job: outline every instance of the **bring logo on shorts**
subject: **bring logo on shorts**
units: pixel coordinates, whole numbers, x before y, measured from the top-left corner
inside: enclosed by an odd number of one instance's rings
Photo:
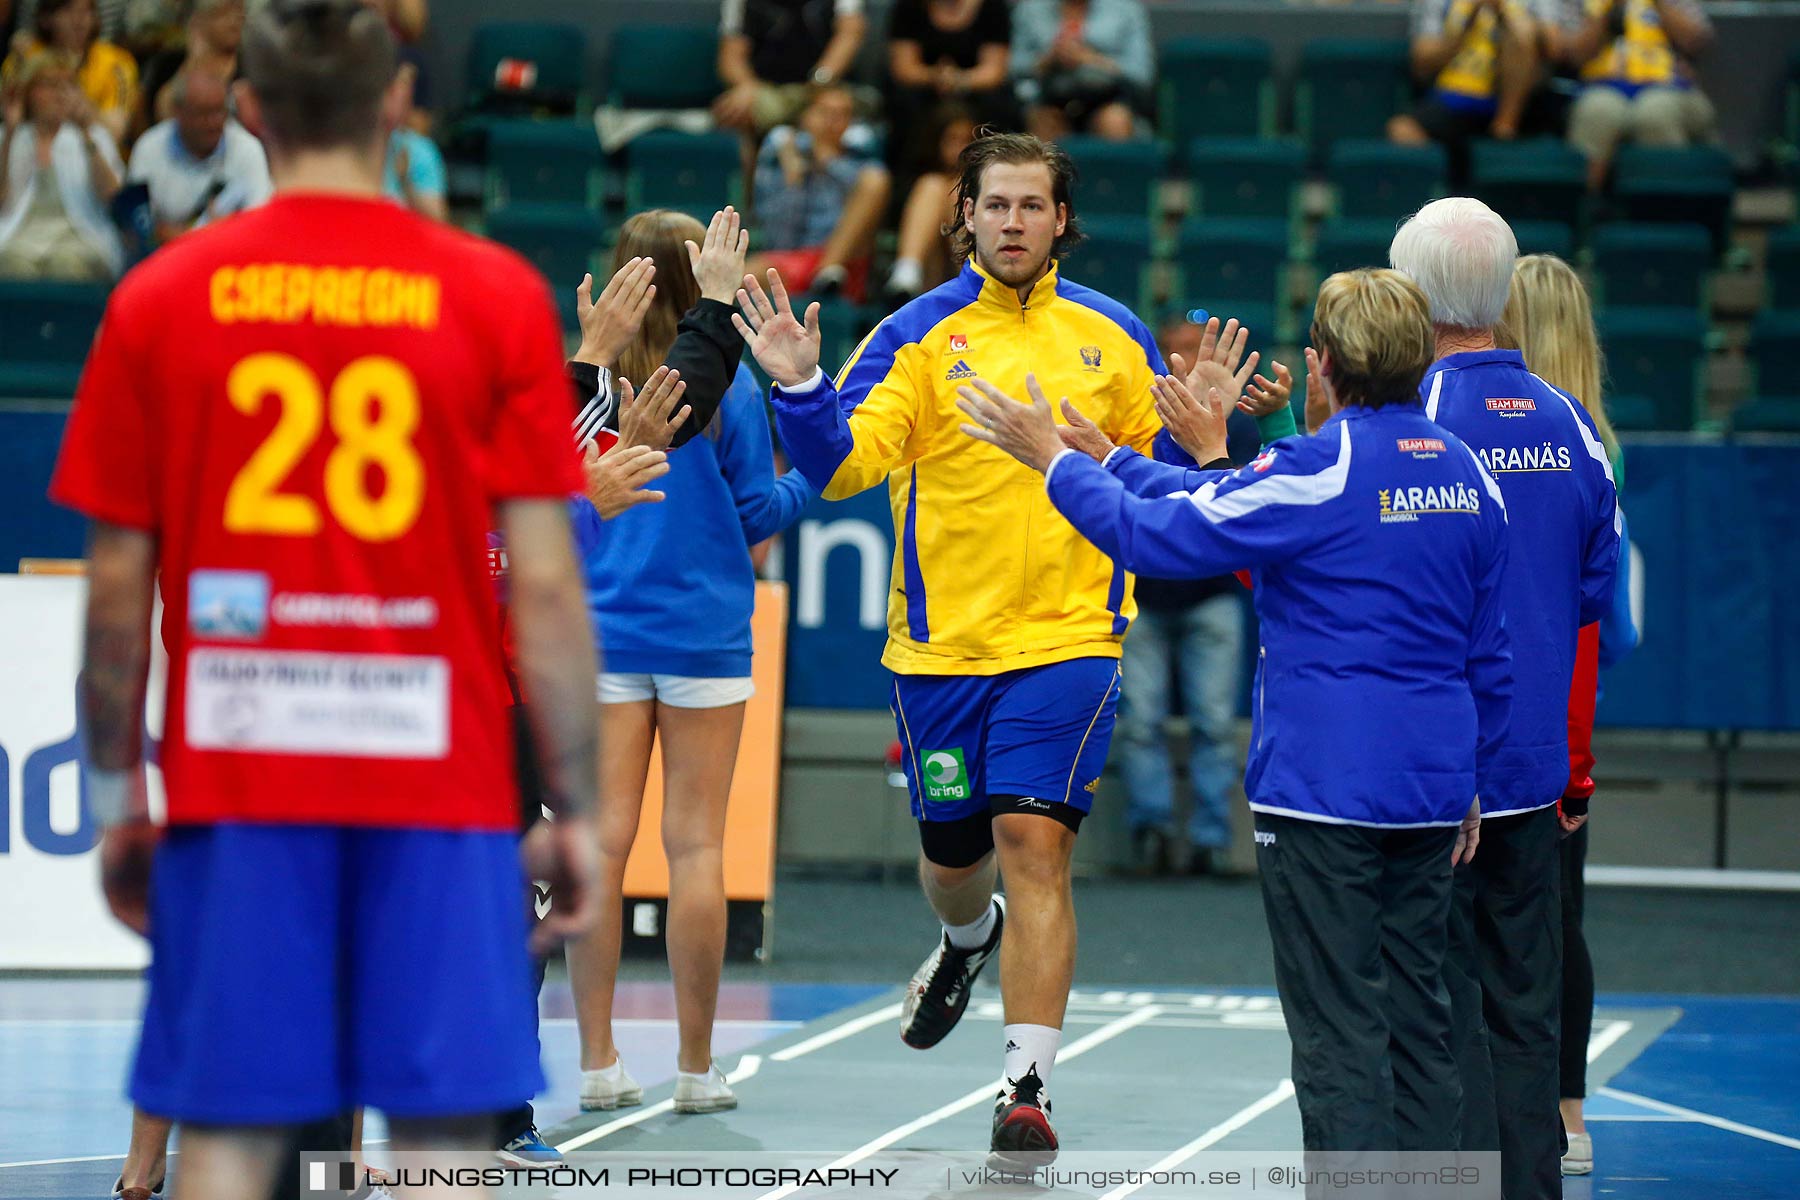
[[[926,752],[922,759],[920,785],[924,800],[935,802],[961,801],[970,799],[972,792],[963,751],[960,747]]]

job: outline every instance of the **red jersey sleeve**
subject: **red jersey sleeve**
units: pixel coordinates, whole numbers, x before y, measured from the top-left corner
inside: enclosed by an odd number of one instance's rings
[[[559,496],[580,490],[583,484],[571,430],[574,413],[563,362],[560,327],[546,290],[533,274],[520,270],[527,277],[509,302],[511,333],[498,369],[498,412],[492,428],[487,454],[489,494],[496,499],[514,496]]]
[[[1580,629],[1569,700],[1567,724],[1571,776],[1565,791],[1566,796],[1585,798],[1591,796],[1596,787],[1591,775],[1595,762],[1592,746],[1592,735],[1597,698],[1599,647],[1599,623],[1594,623]]]
[[[133,352],[130,315],[121,312],[120,293],[114,293],[84,368],[50,488],[50,498],[93,519],[152,532],[158,527],[158,508],[152,477],[153,451],[150,445],[141,356]]]

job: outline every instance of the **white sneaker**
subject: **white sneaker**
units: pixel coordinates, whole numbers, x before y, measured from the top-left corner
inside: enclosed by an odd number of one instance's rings
[[[1593,1168],[1593,1154],[1591,1136],[1585,1133],[1571,1133],[1567,1135],[1568,1147],[1561,1159],[1561,1173],[1565,1176],[1580,1176],[1592,1174]]]
[[[723,1072],[715,1063],[705,1074],[678,1071],[673,1100],[674,1111],[681,1113],[709,1113],[737,1108],[738,1101]]]
[[[581,1111],[606,1111],[621,1107],[635,1106],[642,1103],[643,1094],[641,1086],[625,1070],[622,1059],[617,1059],[611,1066],[595,1070],[583,1070],[580,1100]]]

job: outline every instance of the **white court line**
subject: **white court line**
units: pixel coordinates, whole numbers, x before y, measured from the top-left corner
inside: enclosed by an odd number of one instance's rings
[[[1634,1115],[1630,1114],[1610,1115],[1597,1115],[1584,1112],[1583,1119],[1585,1123],[1604,1122],[1627,1123],[1694,1123],[1687,1118],[1667,1115]]]
[[[673,1110],[673,1096],[632,1113],[578,1134],[566,1141],[557,1144],[556,1150],[566,1153],[575,1151],[616,1131],[633,1126]],[[761,1055],[745,1054],[733,1071],[727,1074],[727,1082],[736,1084],[757,1074],[763,1061]]]
[[[1588,1064],[1596,1062],[1602,1054],[1616,1043],[1633,1028],[1633,1022],[1622,1020],[1612,1020],[1600,1034],[1591,1036],[1586,1055]]]
[[[829,1163],[823,1170],[840,1169],[854,1164],[914,1133],[986,1100],[990,1101],[1003,1083],[996,1079],[935,1110],[887,1132]],[[1126,1015],[1062,1048],[1056,1056],[1056,1062],[1061,1065],[1137,1026],[1145,1023],[1165,1011],[1160,1005],[1148,1005]],[[757,1200],[779,1200],[800,1190],[799,1185],[790,1185],[764,1194]]]
[[[1638,1104],[1660,1112],[1723,1130],[1766,1141],[1800,1151],[1800,1140],[1710,1114],[1667,1103],[1637,1094],[1603,1086],[1599,1092],[1612,1098]]]
[[[87,1156],[5,1162],[0,1162],[0,1169],[110,1161],[122,1161],[126,1156],[122,1154]]]
[[[902,1011],[902,1005],[896,1002],[847,1021],[793,1045],[774,1052],[769,1057],[774,1061],[787,1062],[848,1037],[863,1030],[898,1017]]]
[[[1170,1170],[1266,1113],[1280,1105],[1296,1093],[1291,1079],[1283,1079],[1276,1087],[1259,1099],[1210,1129],[1186,1145],[1159,1160],[1144,1172],[1149,1175]],[[1101,1196],[1098,1200],[1119,1200],[1145,1186],[1144,1182],[1121,1185]]]

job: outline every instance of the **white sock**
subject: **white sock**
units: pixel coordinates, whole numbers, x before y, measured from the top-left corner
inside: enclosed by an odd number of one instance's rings
[[[1035,1024],[1007,1024],[1004,1028],[1005,1044],[1004,1069],[1005,1079],[1016,1082],[1033,1069],[1047,1089],[1055,1059],[1061,1040],[1061,1029]]]
[[[985,945],[991,936],[998,918],[996,908],[990,899],[980,919],[965,925],[944,925],[945,930],[952,946],[962,949],[978,949]]]
[[[616,1056],[614,1061],[610,1066],[585,1070],[583,1074],[600,1076],[604,1081],[611,1083],[621,1081],[624,1071],[622,1056]]]
[[[919,261],[908,258],[897,258],[894,263],[889,276],[888,287],[893,290],[917,293],[921,289],[923,281],[922,265]]]

